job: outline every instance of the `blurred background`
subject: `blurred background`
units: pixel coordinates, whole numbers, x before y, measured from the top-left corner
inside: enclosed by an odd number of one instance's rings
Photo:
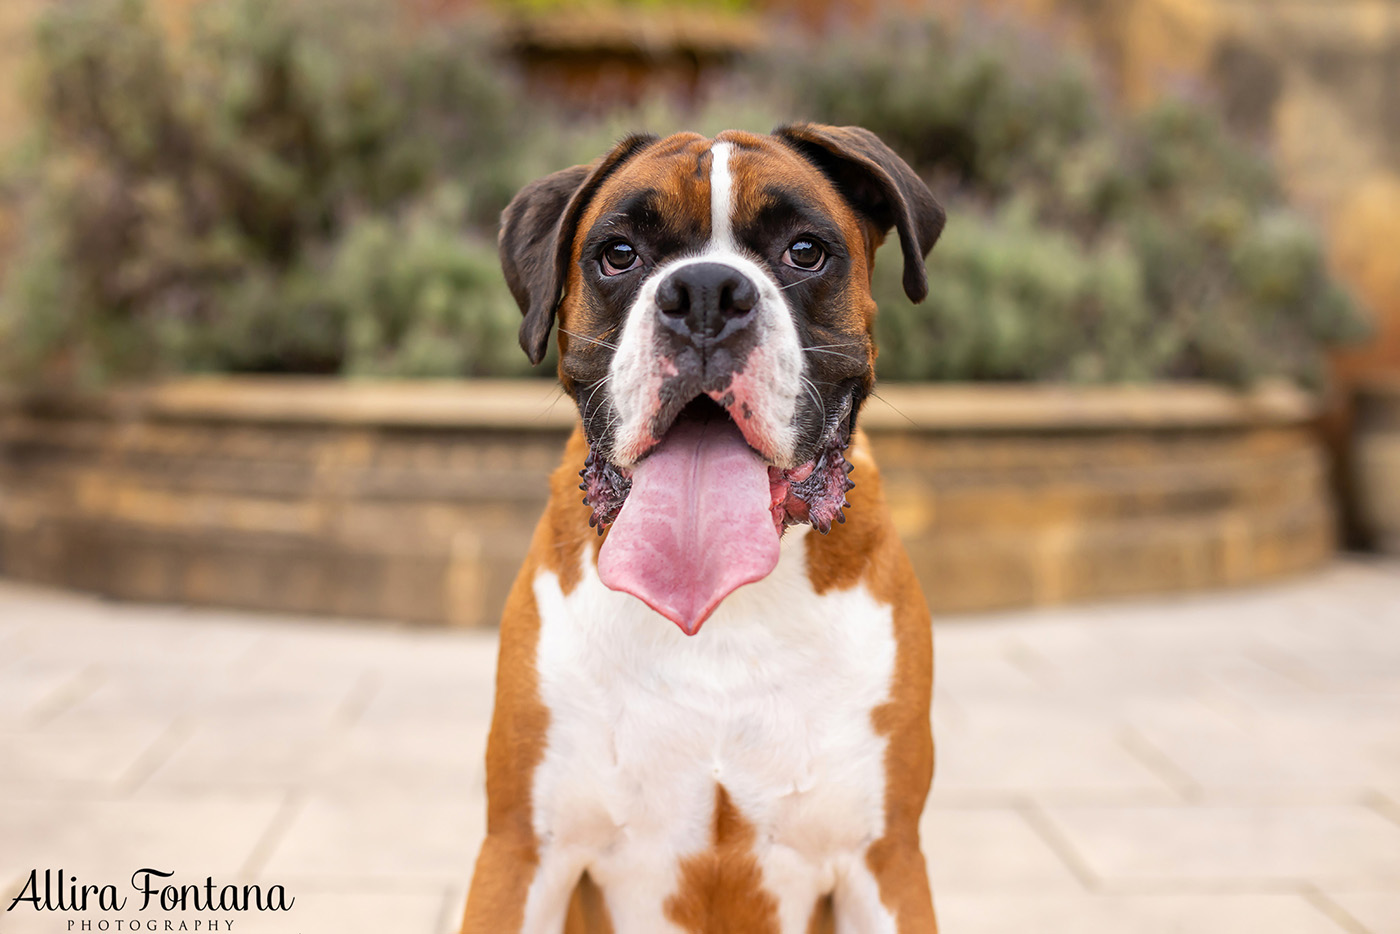
[[[1395,207],[1400,130],[1393,90],[1397,34],[1390,5],[1364,2],[1306,6],[1193,0],[934,3],[579,2],[340,2],[16,0],[5,5],[4,135],[11,155],[6,181],[4,346],[7,375],[62,385],[185,372],[333,374],[354,377],[521,376],[527,369],[512,345],[517,316],[498,277],[492,244],[498,213],[519,185],[556,167],[591,160],[625,130],[760,128],[795,117],[871,127],[928,177],[958,220],[935,260],[939,285],[928,308],[913,311],[882,276],[883,378],[899,380],[1208,380],[1238,385],[1276,375],[1321,386],[1327,348],[1369,334],[1346,286],[1381,310],[1374,361],[1400,363],[1392,282],[1378,281]]]
[[[453,932],[484,826],[481,763],[490,711],[497,621],[575,414],[546,364],[531,371],[515,340],[520,316],[502,281],[493,245],[499,211],[525,182],[602,153],[626,131],[767,129],[794,118],[870,127],[910,162],[947,206],[950,224],[930,260],[930,300],[909,306],[889,256],[876,266],[880,388],[863,413],[893,514],[935,612],[938,776],[923,826],[941,918],[949,934],[1055,931],[1346,934],[1400,933],[1400,55],[1400,2],[1390,0],[165,0],[0,1],[0,895],[14,896],[37,865],[120,884],[138,864],[165,866],[187,881],[284,883],[299,900],[296,913],[239,917],[240,931]],[[62,920],[21,910],[0,914],[3,934],[51,933]]]
[[[493,243],[499,211],[524,182],[593,157],[628,130],[767,128],[795,118],[870,127],[910,161],[947,205],[952,220],[931,261],[932,296],[916,309],[901,295],[894,263],[877,265],[879,373],[887,388],[868,421],[889,471],[897,517],[937,608],[969,609],[1242,583],[1324,564],[1336,546],[1394,547],[1397,539],[1395,373],[1400,370],[1400,108],[1400,10],[1380,0],[1309,4],[1207,0],[908,2],[461,0],[9,0],[0,16],[0,384],[0,572],[120,596],[488,625],[533,524],[570,406],[547,400],[552,360],[532,372],[515,342],[519,316],[500,276]]]

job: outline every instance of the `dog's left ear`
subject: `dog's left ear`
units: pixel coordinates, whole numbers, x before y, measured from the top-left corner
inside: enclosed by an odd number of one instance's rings
[[[910,300],[920,303],[927,296],[928,286],[924,260],[944,228],[945,212],[921,178],[876,135],[861,127],[837,127],[801,123],[780,127],[772,133],[816,164],[876,232],[875,244],[893,227],[898,231],[904,263],[903,287]]]
[[[499,238],[499,252],[505,279],[525,318],[518,333],[521,346],[533,364],[538,364],[547,353],[549,336],[565,284],[577,225],[598,187],[621,165],[657,138],[649,135],[635,135],[627,138],[596,163],[571,167],[534,181],[517,193],[503,213]]]

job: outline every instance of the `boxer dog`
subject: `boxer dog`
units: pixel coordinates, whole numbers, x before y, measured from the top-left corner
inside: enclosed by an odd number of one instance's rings
[[[872,262],[891,227],[898,235],[905,291],[917,302],[928,292],[924,258],[941,232],[945,215],[923,181],[879,139],[864,129],[797,124],[772,134],[631,136],[594,164],[566,169],[523,188],[503,214],[500,249],[506,279],[524,314],[520,340],[532,362],[540,362],[557,323],[560,381],[581,414],[503,616],[493,722],[486,753],[488,822],[462,924],[466,934],[805,934],[816,931],[928,934],[936,927],[917,826],[932,776],[930,621],[927,606],[883,500],[878,473],[856,419],[874,383]]]

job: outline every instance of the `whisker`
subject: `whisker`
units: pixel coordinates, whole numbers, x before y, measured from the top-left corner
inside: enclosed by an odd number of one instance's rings
[[[916,428],[921,427],[918,423],[897,407],[892,404],[889,400],[878,392],[872,389],[870,393],[872,397],[879,399],[883,402],[899,415]]]
[[[591,415],[589,422],[590,427],[600,414],[606,414],[606,422],[599,436],[605,436],[612,432],[615,427],[621,419],[621,412],[615,409],[608,410],[601,406],[595,409]]]
[[[859,340],[840,342],[823,345],[814,345],[806,349],[822,349],[846,347],[864,347],[866,342]]]
[[[567,330],[561,327],[560,332],[569,336],[613,350],[618,350],[618,346],[611,342],[591,337]]]
[[[547,407],[542,412],[537,415],[537,419],[542,419],[552,413],[560,400],[568,397],[564,391],[562,386],[556,383],[552,399]]]
[[[609,373],[595,383],[588,397],[583,406],[585,410],[591,405],[592,400],[596,394],[611,378],[612,374]]]
[[[804,375],[800,377],[810,392],[814,401],[817,411],[821,413],[823,421],[825,421],[825,407],[820,397],[820,394],[815,385],[812,381]]]
[[[622,413],[618,410],[614,409],[611,413],[604,429],[604,434],[611,433],[621,419]]]

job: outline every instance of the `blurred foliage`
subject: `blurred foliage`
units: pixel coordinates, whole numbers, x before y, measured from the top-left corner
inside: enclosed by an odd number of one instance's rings
[[[730,13],[745,11],[754,7],[754,0],[494,0],[492,6],[504,13],[521,13],[529,15],[565,10],[592,13],[601,9],[636,10],[665,12],[679,8],[704,12]]]
[[[951,223],[930,261],[931,294],[927,304],[915,308],[903,296],[891,256],[876,269],[882,376],[895,379],[1050,379],[1098,381],[1197,378],[1243,384],[1268,376],[1284,376],[1316,386],[1323,376],[1322,349],[1366,335],[1365,318],[1327,272],[1322,242],[1308,221],[1287,206],[1266,161],[1227,133],[1208,105],[1171,99],[1138,116],[1122,117],[1109,109],[1084,61],[1056,55],[1013,33],[955,35],[935,23],[901,25],[818,55],[798,55],[778,68],[789,77],[796,111],[822,122],[861,124],[878,133],[927,177],[948,208]]]
[[[221,313],[193,326],[178,326],[168,344],[187,368],[208,371],[265,372],[281,370],[339,372],[352,376],[407,377],[526,375],[531,367],[515,345],[520,312],[504,287],[493,241],[464,232],[462,196],[447,188],[432,198],[397,215],[365,214],[350,221],[339,239],[292,268],[251,274],[222,292]]]
[[[876,271],[882,376],[895,379],[1053,379],[1096,381],[1201,378],[1240,384],[1271,375],[1317,383],[1324,347],[1362,335],[1363,317],[1328,275],[1317,234],[1283,199],[1265,161],[1227,135],[1202,103],[1170,102],[1128,118],[1107,107],[1087,64],[1008,32],[983,34],[916,22],[830,44],[770,53],[741,72],[697,112],[658,102],[585,122],[527,100],[478,23],[409,25],[380,0],[231,0],[201,5],[191,35],[171,42],[139,0],[73,0],[50,11],[38,42],[39,135],[26,163],[10,175],[25,234],[0,293],[0,373],[71,383],[181,370],[409,376],[512,375],[528,369],[514,341],[518,318],[494,256],[494,220],[513,191],[532,177],[595,157],[626,131],[767,129],[789,117],[868,126],[930,179],[952,218],[930,262],[931,296],[912,307],[900,292],[897,252],[887,246]],[[529,7],[557,0],[511,0]]]
[[[72,381],[199,367],[255,371],[440,373],[493,371],[500,311],[508,298],[495,263],[491,225],[515,188],[527,179],[516,151],[529,119],[480,38],[463,29],[412,30],[381,3],[359,0],[292,3],[264,0],[202,4],[186,41],[170,41],[139,0],[83,0],[55,6],[42,23],[37,42],[40,135],[27,177],[14,184],[32,192],[23,206],[23,245],[0,298],[0,350],[4,371]],[[443,191],[451,188],[456,217],[442,213]],[[431,336],[464,347],[430,350]],[[349,279],[375,294],[350,295]]]

